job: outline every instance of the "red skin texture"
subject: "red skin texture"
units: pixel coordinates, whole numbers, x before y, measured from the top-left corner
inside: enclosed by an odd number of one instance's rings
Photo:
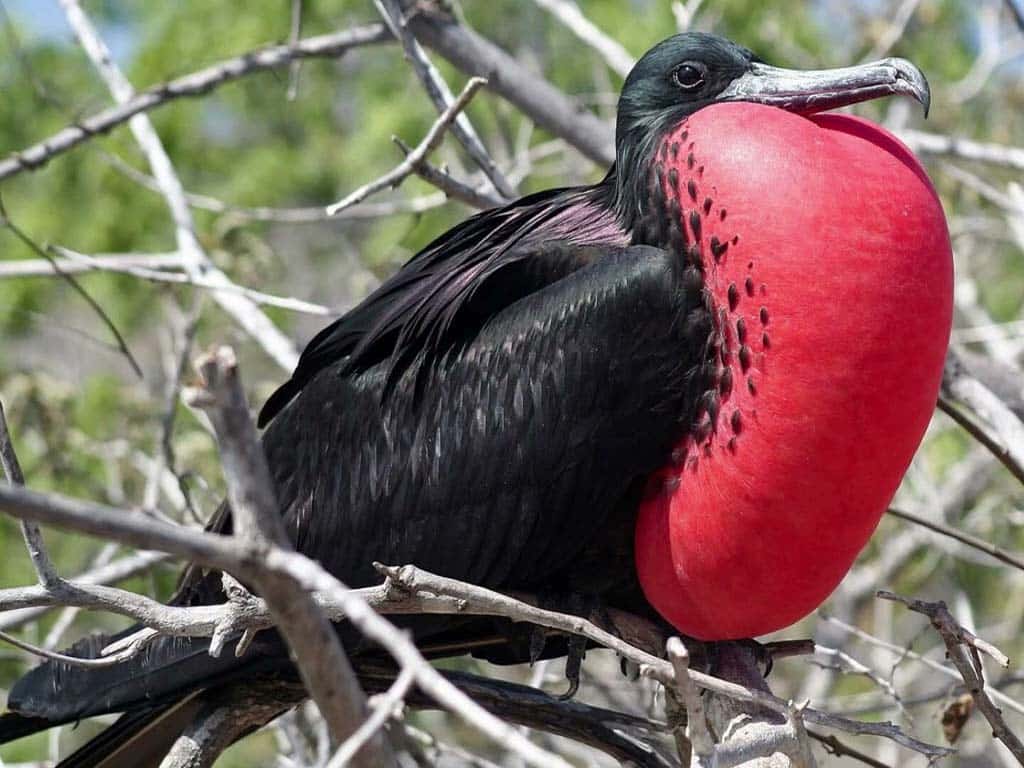
[[[683,633],[706,641],[751,637],[783,628],[813,611],[836,587],[870,537],[905,473],[934,409],[951,326],[953,273],[951,247],[942,207],[922,167],[897,139],[869,122],[840,114],[805,117],[765,106],[736,103],[704,108],[666,140],[665,169],[676,168],[684,220],[699,209],[707,286],[720,313],[723,309],[734,385],[723,399],[715,430],[704,444],[689,438],[680,447],[686,458],[661,472],[665,482],[642,504],[636,530],[636,563],[645,594],[660,613]],[[736,322],[744,319],[751,365],[741,369]],[[731,245],[716,264],[710,249],[712,236]],[[740,412],[740,432],[733,430],[733,412]],[[733,284],[735,309],[730,311],[729,285]],[[697,184],[696,204],[686,183]],[[669,147],[680,144],[675,159]]]

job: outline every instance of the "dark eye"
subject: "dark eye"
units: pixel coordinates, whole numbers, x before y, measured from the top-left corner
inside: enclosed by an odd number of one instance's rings
[[[689,62],[680,65],[673,70],[672,75],[673,82],[682,89],[687,90],[693,90],[703,85],[705,81],[706,70],[702,64],[695,62]]]

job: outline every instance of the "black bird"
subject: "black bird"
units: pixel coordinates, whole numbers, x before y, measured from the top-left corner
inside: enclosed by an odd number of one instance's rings
[[[289,534],[297,548],[355,587],[379,583],[372,562],[405,563],[492,588],[597,597],[607,605],[656,617],[639,587],[633,562],[633,531],[638,505],[651,476],[672,461],[672,452],[708,413],[708,392],[718,389],[715,309],[705,285],[699,233],[686,242],[678,200],[664,198],[654,161],[664,138],[697,110],[720,102],[747,101],[808,113],[900,92],[927,103],[927,86],[918,70],[903,60],[832,72],[799,73],[767,67],[748,50],[718,36],[690,33],[663,40],[642,58],[625,82],[618,110],[615,165],[597,185],[547,190],[472,217],[433,241],[354,309],[311,340],[290,380],[271,397],[260,414],[263,442]],[[143,726],[195,691],[287,663],[271,632],[240,660],[228,649],[214,660],[204,639],[164,638],[124,666],[99,670],[45,663],[14,685],[0,729],[4,741],[60,723],[111,712],[130,713],[100,744],[61,765],[100,765],[109,753],[129,743],[134,760],[145,752]],[[422,617],[411,622],[418,642],[467,640],[487,631],[484,622]],[[218,575],[189,574],[175,601],[181,605],[222,601]],[[223,509],[212,529],[230,532],[230,510]],[[522,659],[511,646],[493,648],[493,658]],[[73,652],[93,655],[105,642],[91,639]],[[362,653],[356,638],[346,637],[350,653]]]

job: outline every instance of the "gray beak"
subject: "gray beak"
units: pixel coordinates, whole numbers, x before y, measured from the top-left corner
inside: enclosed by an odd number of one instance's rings
[[[758,62],[752,63],[750,69],[731,83],[718,97],[716,101],[745,101],[775,106],[802,114],[812,114],[890,95],[907,95],[922,104],[926,118],[930,104],[930,88],[924,75],[914,64],[902,58],[889,58],[878,61],[849,67],[824,70],[794,70],[774,67]]]

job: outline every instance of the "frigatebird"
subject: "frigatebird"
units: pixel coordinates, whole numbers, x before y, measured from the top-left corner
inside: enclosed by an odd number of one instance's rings
[[[895,58],[837,70],[795,71],[768,66],[745,48],[709,33],[673,35],[647,52],[626,79],[618,106],[615,163],[603,180],[593,185],[547,190],[471,217],[433,241],[346,315],[322,330],[307,346],[291,378],[267,401],[258,419],[287,529],[299,549],[356,588],[380,581],[372,563],[416,563],[427,570],[493,588],[595,598],[612,607],[667,618],[688,634],[712,640],[750,636],[786,625],[808,611],[807,594],[823,597],[836,584],[835,547],[755,552],[749,565],[734,557],[735,536],[786,548],[763,530],[758,504],[780,498],[802,514],[817,540],[849,538],[837,568],[843,572],[875,523],[923,430],[918,402],[934,403],[936,375],[907,375],[911,420],[881,414],[892,454],[872,453],[888,480],[858,494],[859,481],[880,468],[851,456],[843,433],[877,414],[852,407],[844,419],[827,421],[828,440],[817,439],[807,369],[815,369],[821,338],[799,326],[876,313],[871,295],[810,297],[803,306],[798,287],[845,279],[839,257],[782,236],[757,210],[779,217],[771,200],[813,211],[817,201],[765,186],[753,203],[731,205],[726,175],[715,181],[716,119],[698,120],[730,104],[761,105],[753,120],[730,123],[722,167],[760,161],[742,147],[768,112],[806,123],[810,115],[878,97],[905,93],[929,108],[928,82],[914,64]],[[238,659],[229,650],[211,659],[206,640],[164,637],[123,666],[90,670],[46,662],[14,685],[0,732],[7,739],[44,727],[110,712],[127,712],[127,724],[66,765],[97,765],[146,729],[141,726],[195,691],[257,673],[263,663],[286,663],[281,645],[269,639]],[[868,508],[829,532],[829,511],[813,512],[810,503],[845,462],[853,497]],[[410,624],[420,644],[444,637],[455,653],[482,623],[421,616]],[[774,462],[771,419],[787,422],[780,440],[806,440],[823,456],[800,468]],[[899,351],[911,368],[945,345],[941,301],[913,305],[938,338]],[[223,601],[218,574],[189,573],[175,599],[180,605]],[[722,281],[730,258],[740,271],[774,260],[793,277],[768,287],[752,278]],[[795,376],[787,413],[742,413],[729,400],[785,392]],[[664,516],[686,504],[701,511],[691,553]],[[715,601],[686,617],[684,588],[705,589],[700,578],[723,582]],[[757,378],[776,327],[776,346],[793,351],[783,370]],[[871,350],[888,343],[869,321],[862,337],[835,339],[844,349]],[[882,236],[889,231],[870,216],[835,226]],[[780,586],[763,599],[757,589],[769,564],[778,565]],[[800,570],[815,588],[788,590],[786,579]],[[211,528],[230,533],[230,511],[224,508]],[[90,640],[72,652],[94,654],[104,641]],[[793,165],[809,147],[789,146]],[[750,306],[750,320],[735,316],[742,301]],[[836,387],[864,384],[837,374]],[[345,636],[350,653],[361,653],[357,638]],[[726,240],[724,226],[747,227]],[[759,450],[743,452],[748,436]]]

